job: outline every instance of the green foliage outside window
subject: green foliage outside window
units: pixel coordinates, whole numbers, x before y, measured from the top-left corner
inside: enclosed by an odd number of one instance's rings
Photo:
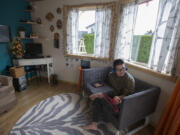
[[[142,35],[141,37],[141,41],[140,42],[138,54],[137,59],[138,62],[147,63],[148,63],[150,53],[151,43],[152,45],[152,40],[153,36],[151,35]]]
[[[148,63],[150,53],[151,43],[152,45],[152,40],[153,36],[151,35],[134,35],[133,38],[133,42],[131,55],[131,59],[134,61],[140,62],[143,63]]]
[[[133,39],[132,56],[132,60],[144,63],[148,63],[152,41],[153,36],[151,35],[134,35]],[[94,52],[94,34],[84,34],[84,42],[87,54],[93,54]]]
[[[84,34],[84,42],[87,54],[93,54],[94,52],[94,34]]]

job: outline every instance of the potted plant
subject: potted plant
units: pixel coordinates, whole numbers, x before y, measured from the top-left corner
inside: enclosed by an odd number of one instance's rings
[[[19,31],[20,38],[25,38],[25,28],[21,26],[18,28],[18,33]]]
[[[13,57],[18,58],[22,58],[24,53],[23,45],[21,41],[21,40],[16,37],[15,37],[12,42],[10,47],[11,53],[13,56]]]

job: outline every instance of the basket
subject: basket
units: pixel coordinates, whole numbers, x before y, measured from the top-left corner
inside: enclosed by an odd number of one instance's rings
[[[21,77],[25,75],[24,67],[14,67],[10,68],[10,73],[12,77],[17,78]]]

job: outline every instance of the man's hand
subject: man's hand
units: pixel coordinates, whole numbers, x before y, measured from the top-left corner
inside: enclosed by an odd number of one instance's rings
[[[98,93],[90,95],[90,97],[89,97],[91,100],[95,100],[97,98],[103,98],[104,97],[103,93]]]
[[[122,101],[120,97],[118,96],[116,96],[112,99],[114,100],[114,104],[120,104]]]

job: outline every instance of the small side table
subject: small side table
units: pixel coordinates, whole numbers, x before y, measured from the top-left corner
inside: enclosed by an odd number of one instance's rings
[[[78,71],[80,71],[78,84],[77,89],[77,91],[81,92],[80,91],[82,90],[83,80],[83,70],[81,66],[77,68],[80,70]]]

